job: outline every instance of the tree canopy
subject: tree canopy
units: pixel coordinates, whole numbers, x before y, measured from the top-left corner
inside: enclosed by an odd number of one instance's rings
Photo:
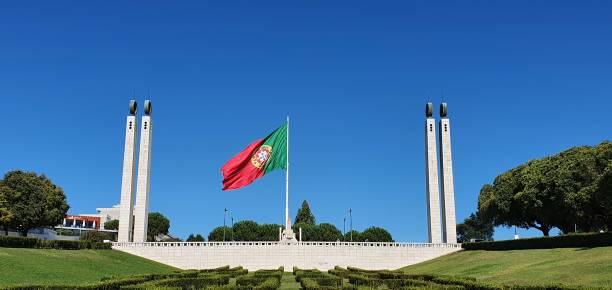
[[[259,226],[256,222],[249,220],[243,220],[245,221],[240,221],[234,224],[233,228],[233,232],[234,236],[233,237],[235,241],[257,241],[258,239]],[[228,240],[226,236],[226,241]]]
[[[296,224],[300,223],[314,225],[316,224],[316,220],[310,209],[308,202],[305,199],[302,204],[300,209],[298,209],[295,220],[294,224]]]
[[[224,233],[225,231],[225,239],[226,241],[230,241],[234,240],[233,236],[233,232],[232,228],[225,226],[226,227],[220,226],[215,228],[209,233],[208,237],[208,241],[212,242],[217,241],[223,241]]]
[[[277,224],[260,224],[262,225],[258,225],[257,236],[257,241],[278,241],[279,237],[279,229],[281,226]]]
[[[148,220],[147,241],[155,241],[155,236],[162,234],[168,234],[170,226],[170,222],[168,218],[167,218],[162,214],[158,212],[151,212],[148,216]]]
[[[37,174],[33,172],[26,172],[17,170],[8,172],[0,182],[0,225],[7,231],[9,227],[18,230],[22,235],[26,236],[29,229],[41,227],[51,227],[60,224],[65,216],[69,208],[64,192],[62,188],[52,183],[46,176]]]
[[[343,236],[342,232],[334,225],[330,223],[325,223],[317,224],[314,216],[311,211],[307,201],[304,200],[296,216],[296,221],[292,227],[295,234],[299,237],[299,229],[302,228],[302,241],[350,241],[350,232]],[[226,241],[278,241],[279,237],[279,229],[282,225],[274,224],[259,224],[250,220],[244,220],[234,224],[233,228],[225,228]],[[372,227],[367,229],[362,233],[355,231],[353,233],[353,241],[363,241],[367,239],[372,242],[391,242],[393,240],[389,232],[384,229],[377,227]],[[223,227],[217,227],[211,231],[208,237],[209,241],[223,241]]]
[[[205,240],[203,236],[199,234],[195,235],[194,234],[190,234],[186,240],[188,242],[204,242]]]
[[[119,226],[119,220],[113,219],[115,220],[111,220],[104,223],[104,228],[108,230],[118,230]]]
[[[494,231],[494,227],[492,222],[483,220],[476,212],[476,214],[472,213],[469,217],[464,220],[463,223],[457,225],[457,240],[459,243],[468,242],[472,239],[488,240],[492,240],[493,235]]]
[[[359,235],[361,240],[363,241],[374,242],[394,242],[390,233],[386,230],[382,228],[373,226],[366,229]]]
[[[492,184],[487,184],[482,187],[479,198],[479,211],[484,219],[496,225],[513,226],[524,228],[537,228],[547,237],[552,228],[556,227],[565,233],[572,232],[576,228],[584,232],[612,229],[612,213],[610,183],[610,176],[612,169],[612,142],[606,141],[596,146],[584,146],[571,148],[555,155],[529,161],[497,176]]]

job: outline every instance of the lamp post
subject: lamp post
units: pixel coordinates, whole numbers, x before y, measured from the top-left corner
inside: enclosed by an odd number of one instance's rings
[[[226,209],[228,208],[224,208],[224,213],[223,230],[223,240],[225,243],[226,231],[226,215],[228,210]]]
[[[353,242],[353,234],[352,217],[352,210],[353,209],[349,208],[349,212],[350,226],[350,241]]]
[[[346,224],[346,217],[344,217],[343,220],[343,241],[345,241],[345,240],[346,236],[345,238],[346,230],[345,232]]]
[[[233,215],[231,218],[232,229],[231,234],[232,232],[232,241],[234,241],[233,230],[234,222]]]

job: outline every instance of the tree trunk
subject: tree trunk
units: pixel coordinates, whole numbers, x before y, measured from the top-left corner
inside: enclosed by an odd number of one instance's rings
[[[8,227],[9,226],[5,225],[4,224],[3,229],[5,233],[5,236],[8,236]]]
[[[543,225],[541,226],[536,226],[534,225],[533,227],[541,231],[542,231],[543,235],[546,237],[550,236],[549,235],[549,233],[551,229],[551,228],[552,227]]]

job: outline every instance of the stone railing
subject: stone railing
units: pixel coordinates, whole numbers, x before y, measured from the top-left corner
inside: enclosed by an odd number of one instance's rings
[[[297,268],[327,270],[332,269],[336,266],[346,267],[351,266],[366,269],[395,269],[421,262],[461,250],[461,244],[401,243],[369,242],[297,242],[289,243],[275,241],[231,242],[159,242],[137,243],[113,243],[113,249],[122,251],[182,269],[208,269],[228,265],[233,266],[242,266],[248,270],[275,269],[282,265],[285,269]]]
[[[243,246],[319,246],[342,247],[380,247],[425,248],[461,248],[461,244],[433,243],[407,243],[385,242],[296,242],[292,243],[265,241],[255,241],[251,242],[243,241],[230,241],[226,242],[148,242],[144,243],[122,242],[114,242],[112,243],[114,247],[210,247]]]

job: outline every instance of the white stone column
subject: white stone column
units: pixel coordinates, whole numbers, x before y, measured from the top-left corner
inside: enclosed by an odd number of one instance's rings
[[[129,242],[132,240],[133,208],[135,185],[134,187],[136,169],[135,164],[136,154],[137,124],[135,115],[136,113],[136,104],[133,100],[130,105],[130,111],[131,115],[127,117],[126,126],[126,133],[124,151],[123,167],[121,193],[120,212],[118,234],[118,242]]]
[[[454,183],[452,161],[451,140],[450,131],[451,131],[449,119],[447,117],[447,107],[446,103],[442,103],[440,109],[441,119],[439,123],[440,133],[440,166],[442,182],[441,181],[442,203],[443,241],[446,243],[457,243],[456,232],[456,219],[455,212],[454,189]]]
[[[428,239],[429,243],[441,243],[442,239],[441,232],[440,209],[440,196],[439,191],[438,168],[435,121],[432,117],[433,105],[429,102],[426,107],[425,139],[426,149],[425,153],[426,157],[426,189],[427,203],[428,225]]]
[[[144,107],[145,114],[142,118],[141,123],[141,133],[138,168],[137,183],[137,189],[136,202],[134,210],[134,242],[147,242],[147,237],[149,204],[150,176],[151,149],[152,145],[152,122],[150,114],[150,101],[146,100]]]

